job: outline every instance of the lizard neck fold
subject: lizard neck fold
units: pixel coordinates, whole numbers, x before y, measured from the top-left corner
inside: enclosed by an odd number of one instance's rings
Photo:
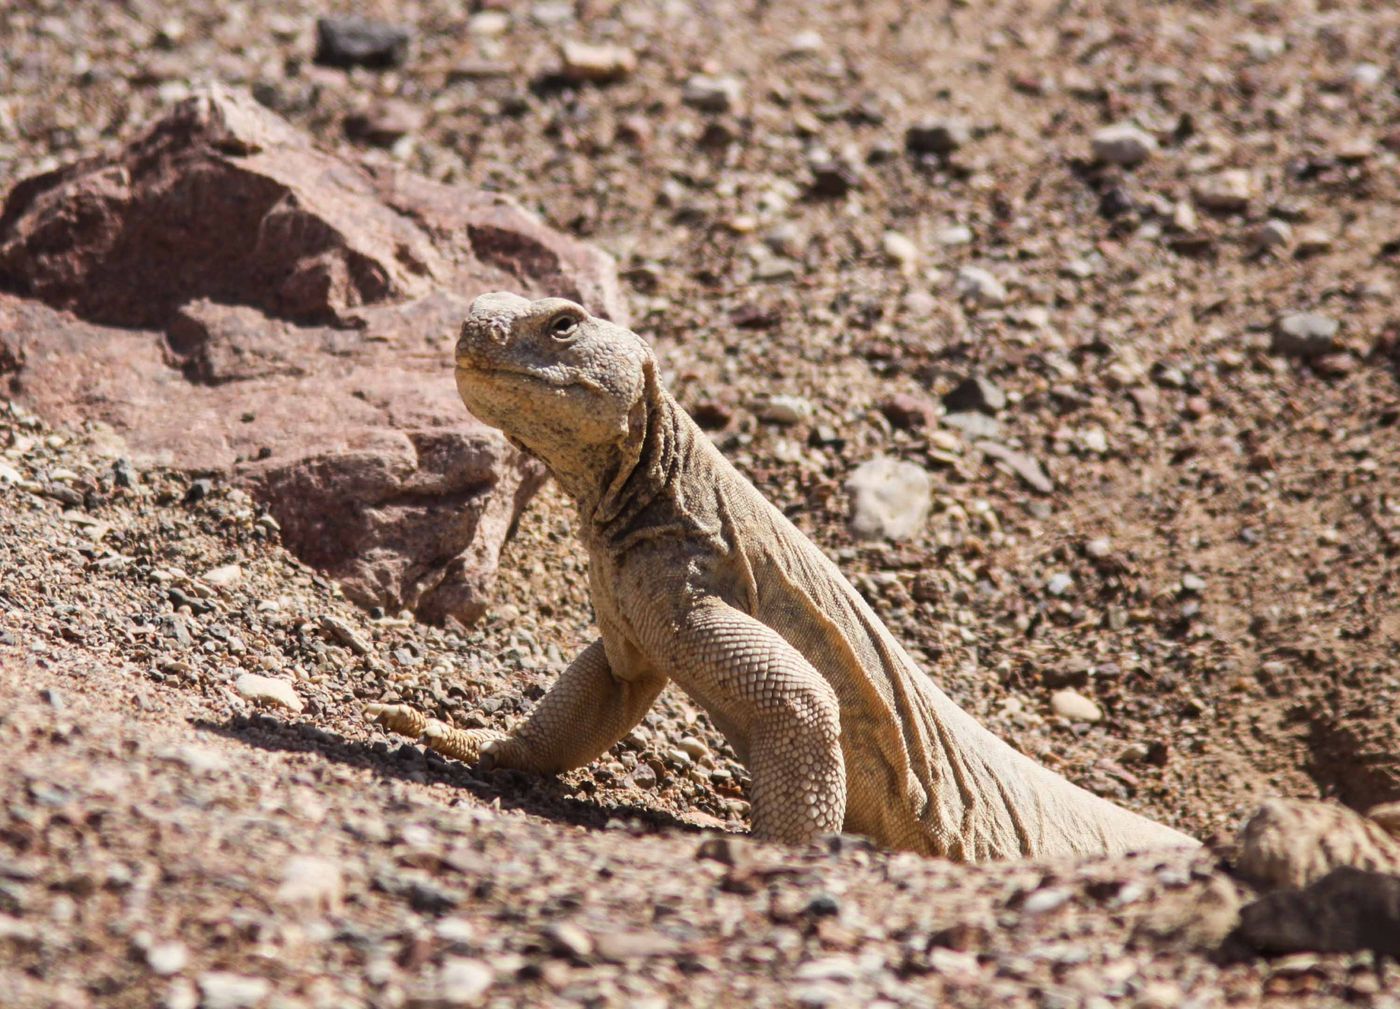
[[[701,473],[703,454],[696,451],[698,439],[704,437],[674,399],[648,374],[647,388],[635,417],[636,428],[622,446],[615,465],[605,473],[599,494],[591,500],[579,498],[580,509],[594,536],[618,553],[641,541],[665,537],[712,538],[720,533],[713,500],[713,481]]]

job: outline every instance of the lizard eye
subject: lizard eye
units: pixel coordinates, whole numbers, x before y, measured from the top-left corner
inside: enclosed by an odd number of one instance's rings
[[[555,340],[566,342],[573,339],[577,333],[578,321],[576,317],[570,314],[561,314],[550,322],[548,328],[551,335]]]

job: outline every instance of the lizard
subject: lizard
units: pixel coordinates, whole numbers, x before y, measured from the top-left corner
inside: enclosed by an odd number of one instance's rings
[[[473,299],[455,348],[455,380],[469,411],[543,462],[577,507],[599,637],[580,652],[513,731],[453,728],[404,704],[371,704],[365,713],[390,729],[464,761],[549,775],[582,766],[599,757],[638,723],[666,684],[672,680],[703,708],[749,771],[750,833],[760,839],[802,844],[834,831],[865,835],[882,846],[966,862],[1095,854],[1194,845],[1196,840],[1081,789],[995,736],[949,698],[917,665],[835,564],[733,466],[662,385],[654,351],[644,338],[567,300],[496,292]]]

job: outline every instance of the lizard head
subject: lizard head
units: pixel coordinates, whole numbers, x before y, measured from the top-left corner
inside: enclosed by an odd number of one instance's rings
[[[457,386],[462,399],[474,415],[503,432],[513,441],[540,457],[570,490],[570,484],[597,484],[643,436],[648,406],[657,395],[655,356],[645,341],[630,330],[589,314],[582,306],[562,298],[528,299],[504,291],[477,296],[462,326],[455,356]]]

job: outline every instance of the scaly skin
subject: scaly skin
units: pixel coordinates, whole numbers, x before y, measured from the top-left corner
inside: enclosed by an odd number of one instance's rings
[[[560,298],[532,302],[508,293],[476,299],[457,345],[457,387],[471,412],[541,458],[578,505],[601,637],[580,655],[521,725],[508,735],[448,729],[399,706],[373,706],[371,715],[449,754],[546,774],[580,766],[599,756],[638,722],[667,681],[673,680],[706,709],[751,772],[752,831],[758,837],[796,843],[836,830],[862,833],[887,846],[967,861],[1085,854],[1197,844],[1193,839],[1085,792],[1007,746],[962,711],[919,669],[835,566],[728,463],[658,382],[654,355],[643,339]]]

